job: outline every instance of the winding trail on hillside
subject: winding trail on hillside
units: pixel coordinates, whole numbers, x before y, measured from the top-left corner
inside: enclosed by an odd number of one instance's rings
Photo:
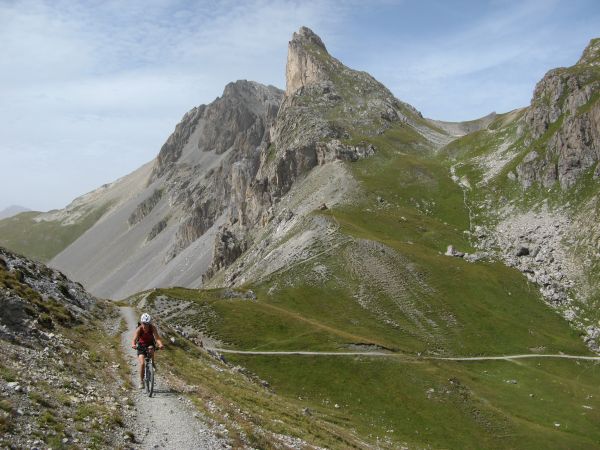
[[[217,431],[207,421],[203,421],[198,412],[177,392],[171,389],[164,381],[161,375],[161,369],[166,371],[166,365],[161,367],[159,353],[157,359],[158,370],[153,398],[148,397],[143,390],[137,390],[138,372],[136,353],[130,346],[134,331],[137,325],[137,316],[135,310],[130,307],[121,307],[120,311],[127,324],[127,331],[122,334],[121,339],[122,348],[128,361],[131,365],[131,374],[135,391],[132,396],[135,406],[136,413],[133,429],[135,433],[135,443],[144,449],[158,448],[179,449],[177,450],[231,448],[223,438],[217,436]]]
[[[434,360],[466,362],[471,361],[502,360],[507,360],[535,358],[552,358],[581,360],[600,361],[600,356],[586,356],[559,354],[525,354],[492,356],[470,357],[445,357],[423,356],[417,356],[387,352],[326,352],[304,351],[247,351],[216,348],[208,348],[206,349],[215,352],[229,354],[252,355],[272,355],[276,356],[283,355],[301,355],[324,356],[361,356],[384,357],[393,357],[410,360]]]
[[[428,359],[452,361],[474,361],[497,360],[510,360],[519,359],[542,358],[568,359],[581,360],[600,361],[600,357],[560,354],[520,354],[516,355],[505,355],[499,356],[477,357],[422,357],[422,359]]]

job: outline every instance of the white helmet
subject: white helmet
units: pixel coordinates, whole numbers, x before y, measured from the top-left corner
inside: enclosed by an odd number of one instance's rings
[[[142,323],[150,324],[151,322],[151,317],[149,314],[145,313],[143,314],[142,315],[140,321]]]

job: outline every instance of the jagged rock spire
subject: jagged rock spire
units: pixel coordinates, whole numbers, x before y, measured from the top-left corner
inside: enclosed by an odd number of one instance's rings
[[[578,64],[587,64],[600,65],[600,38],[596,38],[591,40],[587,47],[585,49],[579,61],[578,60]]]
[[[301,27],[298,32],[294,34],[288,46],[288,54],[286,70],[286,95],[291,95],[300,88],[309,84],[317,83],[327,78],[323,61],[330,58],[326,48],[320,37],[307,27]]]

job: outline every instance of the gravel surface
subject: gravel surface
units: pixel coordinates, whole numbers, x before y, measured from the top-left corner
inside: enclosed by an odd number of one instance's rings
[[[153,398],[148,397],[142,389],[133,396],[136,414],[133,425],[135,432],[135,441],[134,448],[150,449],[155,448],[184,450],[189,449],[215,449],[232,448],[223,437],[226,433],[225,429],[211,424],[194,409],[188,400],[179,393],[173,390],[165,383],[160,374],[161,366],[160,367],[160,352],[157,357],[158,371]],[[132,378],[136,389],[138,381],[137,363],[135,359],[135,351],[130,347],[131,339],[137,323],[137,315],[131,307],[121,307],[121,313],[127,322],[128,330],[122,336],[122,348],[132,363]]]

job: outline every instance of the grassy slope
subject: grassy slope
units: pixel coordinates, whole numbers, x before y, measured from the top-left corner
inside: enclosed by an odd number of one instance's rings
[[[521,114],[513,115],[509,114],[502,115],[486,130],[476,132],[456,140],[443,149],[441,157],[447,159],[447,164],[454,164],[459,177],[467,176],[472,186],[478,186],[469,191],[467,200],[474,211],[480,210],[484,213],[472,215],[473,224],[493,224],[497,218],[493,206],[511,204],[516,212],[539,211],[546,207],[561,210],[572,218],[573,222],[581,224],[579,235],[575,236],[576,243],[569,252],[581,259],[590,288],[585,299],[576,298],[577,305],[584,311],[583,315],[595,324],[600,318],[600,290],[596,289],[600,265],[596,264],[588,265],[585,259],[594,248],[597,237],[589,225],[597,222],[600,212],[600,183],[593,177],[594,167],[581,174],[576,184],[567,190],[562,190],[557,182],[549,190],[536,183],[525,191],[518,181],[510,180],[507,175],[515,168],[532,149],[543,155],[546,151],[547,141],[559,130],[564,118],[564,113],[555,123],[551,124],[546,133],[526,147],[523,143],[524,137],[516,139],[516,131]],[[515,155],[497,175],[483,185],[477,185],[483,178],[484,172],[476,158],[493,153],[504,142],[510,142],[509,151]],[[598,99],[598,95],[594,94],[586,105],[580,108],[579,114],[586,112]],[[581,70],[576,67],[561,70],[568,72]],[[485,203],[492,205],[492,209],[481,207]],[[590,75],[598,76],[597,70]]]
[[[160,358],[162,366],[169,368],[170,378],[175,385],[183,379],[186,385],[186,390],[199,409],[227,427],[229,431],[228,436],[234,447],[248,443],[256,448],[268,450],[282,447],[277,445],[272,437],[273,433],[301,438],[311,443],[327,448],[354,448],[362,446],[362,440],[343,423],[336,423],[327,413],[313,410],[310,416],[303,413],[303,409],[309,405],[301,399],[290,397],[285,393],[280,394],[278,389],[265,388],[254,376],[244,375],[239,371],[216,360],[185,339],[177,337],[174,344],[169,344],[167,351],[161,353]]]
[[[108,204],[100,208],[90,211],[74,224],[65,225],[55,221],[42,221],[38,222],[34,220],[41,212],[26,212],[0,221],[0,245],[10,250],[24,255],[29,258],[43,262],[47,262],[63,250],[97,222],[108,209]]]
[[[490,355],[535,352],[589,354],[582,342],[561,318],[542,304],[538,291],[517,272],[495,263],[471,263],[442,255],[448,243],[470,250],[463,233],[469,224],[461,190],[448,178],[448,167],[441,161],[422,152],[423,143],[407,129],[399,128],[376,140],[378,156],[351,165],[365,192],[361,203],[322,213],[338,223],[342,232],[354,240],[288,272],[276,274],[261,285],[252,286],[259,300],[222,299],[220,291],[194,291],[179,289],[155,292],[195,301],[198,314],[186,320],[201,322],[206,330],[234,348],[265,350],[347,350],[350,344],[372,344],[404,354]],[[600,393],[596,364],[570,361],[447,363],[392,358],[231,356],[232,360],[246,366],[273,385],[276,391],[293,403],[299,399],[326,420],[354,430],[367,441],[394,448],[401,443],[438,448],[540,448],[592,448],[600,438],[596,424]],[[372,282],[355,269],[350,256],[358,242],[378,241],[395,250],[401,260],[391,259],[384,278],[404,282],[389,289]],[[370,292],[370,307],[361,307],[355,296],[362,289]],[[314,266],[324,266],[329,275],[325,281],[315,276]],[[405,295],[398,300],[393,294],[403,288]],[[390,259],[384,253],[371,261]]]
[[[354,429],[370,441],[389,438],[391,449],[397,446],[390,442],[407,442],[413,446],[430,446],[434,448],[565,448],[594,448],[600,437],[596,424],[598,417],[598,367],[590,363],[556,362],[526,363],[488,362],[463,364],[435,363],[407,363],[392,359],[299,357],[235,356],[233,360],[266,377],[276,389],[291,398],[302,398],[307,405],[337,422]]]

